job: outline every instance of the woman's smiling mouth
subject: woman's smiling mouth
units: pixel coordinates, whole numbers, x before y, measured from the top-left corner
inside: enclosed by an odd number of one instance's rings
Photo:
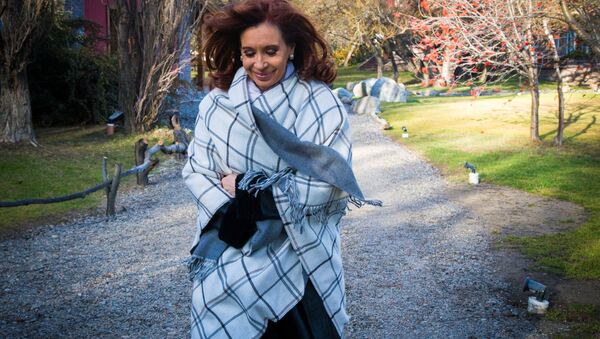
[[[258,80],[263,81],[269,81],[273,74],[272,72],[254,72],[255,75]]]

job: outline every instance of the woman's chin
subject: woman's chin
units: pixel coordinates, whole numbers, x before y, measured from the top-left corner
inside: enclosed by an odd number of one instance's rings
[[[254,82],[258,88],[262,91],[264,91],[272,87],[277,83],[273,81],[258,81],[254,80]]]
[[[272,87],[279,82],[280,79],[276,79],[276,76],[277,75],[273,74],[267,77],[261,77],[255,76],[251,77],[251,78],[258,88],[262,91],[264,91]]]

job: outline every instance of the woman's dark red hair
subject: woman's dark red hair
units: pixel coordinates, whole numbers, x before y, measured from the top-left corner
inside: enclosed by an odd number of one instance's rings
[[[206,39],[202,49],[207,67],[211,72],[211,76],[216,87],[226,90],[230,87],[235,72],[242,64],[240,57],[240,34],[248,28],[257,26],[264,22],[268,22],[278,27],[282,34],[285,43],[289,46],[295,46],[293,63],[300,78],[304,80],[319,80],[328,84],[332,83],[336,76],[336,70],[327,44],[307,17],[285,0],[250,0],[227,6],[221,11],[208,16],[204,25],[204,35]]]

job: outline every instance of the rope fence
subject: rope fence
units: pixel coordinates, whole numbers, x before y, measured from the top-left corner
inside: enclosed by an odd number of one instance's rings
[[[166,154],[185,154],[189,143],[189,136],[181,129],[177,116],[173,116],[170,121],[175,128],[173,132],[175,140],[174,144],[166,146],[160,141],[149,149],[147,141],[143,139],[139,139],[135,144],[136,160],[136,166],[122,173],[122,164],[115,164],[112,179],[108,173],[108,158],[104,157],[102,163],[102,172],[103,182],[88,188],[82,191],[58,197],[44,198],[31,198],[12,201],[0,201],[0,208],[25,206],[35,204],[50,204],[83,198],[92,193],[105,189],[107,201],[106,212],[106,216],[114,216],[116,196],[121,179],[134,174],[138,175],[137,182],[140,185],[148,185],[148,173],[159,164],[159,160],[151,157],[159,152]]]

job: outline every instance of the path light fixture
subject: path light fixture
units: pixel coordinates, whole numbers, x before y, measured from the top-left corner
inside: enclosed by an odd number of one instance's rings
[[[524,284],[523,291],[530,292],[534,295],[528,296],[528,313],[535,314],[545,314],[549,306],[549,302],[546,297],[547,295],[547,287],[539,282],[536,281],[528,277],[526,277]]]
[[[466,168],[470,170],[469,177],[469,183],[472,184],[476,185],[479,184],[479,172],[478,174],[475,165],[465,161],[464,166],[464,168]]]
[[[402,128],[401,128],[403,132],[402,134],[402,138],[408,138],[409,136],[408,131],[406,127],[407,126],[402,126]]]
[[[114,134],[116,127],[117,122],[119,119],[123,119],[124,116],[122,111],[115,111],[108,117],[107,122],[106,131],[106,135],[110,136]]]

